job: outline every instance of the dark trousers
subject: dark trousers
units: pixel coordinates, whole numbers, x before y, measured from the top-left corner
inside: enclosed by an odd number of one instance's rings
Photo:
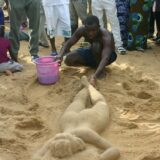
[[[160,34],[160,12],[156,11],[158,12],[152,12],[151,10],[150,24],[149,29],[149,33],[153,34],[154,32],[154,26],[156,20],[157,33],[159,33]],[[160,35],[159,35],[159,36],[160,36]]]
[[[11,52],[15,55],[17,55],[19,50],[20,45],[19,40],[19,31],[20,25],[23,19],[25,14],[27,16],[29,20],[30,38],[29,44],[30,52],[31,55],[37,55],[38,51],[39,34],[39,30],[40,12],[40,0],[9,0],[10,10],[10,35],[9,35],[11,42]]]
[[[155,16],[152,10],[151,11],[150,21],[149,24],[150,22],[149,27],[149,32],[150,34],[154,34],[154,28]]]
[[[158,36],[160,36],[160,17],[160,12],[155,12],[155,17],[157,29],[157,33],[159,34]]]

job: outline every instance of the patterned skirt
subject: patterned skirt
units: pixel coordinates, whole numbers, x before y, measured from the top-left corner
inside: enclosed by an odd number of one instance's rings
[[[129,11],[129,0],[116,0],[117,12],[117,14],[120,26],[121,37],[123,44],[124,47],[127,47],[127,41],[128,37],[127,30],[128,32],[128,27]]]
[[[130,50],[140,49],[138,48],[146,49],[147,47],[147,37],[149,28],[150,12],[154,0],[130,0],[130,11],[129,18],[128,35],[128,39],[127,48]]]

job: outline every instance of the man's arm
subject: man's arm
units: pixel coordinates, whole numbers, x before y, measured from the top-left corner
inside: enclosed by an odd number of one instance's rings
[[[68,41],[65,43],[61,50],[59,54],[62,58],[63,56],[66,52],[67,51],[76,43],[77,43],[78,40],[83,36],[84,28],[85,27],[82,27],[78,28]]]
[[[97,68],[95,74],[94,72],[93,78],[97,79],[100,74],[101,74],[105,67],[105,66],[109,64],[109,60],[111,53],[112,50],[111,37],[109,33],[107,36],[103,37],[103,44],[102,55],[101,60]]]

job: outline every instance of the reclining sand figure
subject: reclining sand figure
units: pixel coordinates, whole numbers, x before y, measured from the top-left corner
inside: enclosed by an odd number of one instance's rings
[[[68,107],[62,116],[60,122],[60,126],[62,130],[62,133],[57,134],[44,145],[35,155],[33,159],[39,160],[43,160],[56,159],[70,157],[77,153],[82,152],[86,149],[86,145],[89,144],[95,146],[103,151],[98,155],[98,160],[114,160],[118,159],[120,155],[119,151],[115,148],[110,145],[105,139],[101,137],[98,133],[100,133],[105,129],[107,124],[109,120],[109,109],[107,105],[103,96],[90,84],[85,76],[81,77],[81,82],[84,88],[78,92],[73,101]],[[88,106],[87,102],[89,99],[91,103],[91,107],[86,107]],[[53,158],[47,158],[51,156]]]

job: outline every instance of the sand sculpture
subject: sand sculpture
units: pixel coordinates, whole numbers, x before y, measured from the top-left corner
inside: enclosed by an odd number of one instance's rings
[[[119,151],[99,135],[106,127],[109,120],[109,109],[107,104],[103,96],[90,84],[85,76],[81,77],[81,81],[83,88],[78,92],[73,101],[68,107],[62,116],[60,122],[60,126],[62,130],[62,133],[56,134],[52,139],[48,140],[40,150],[34,155],[33,159],[36,160],[64,159],[69,158],[78,153],[83,152],[87,149],[87,144],[92,145],[101,150],[98,154],[97,160],[114,160],[118,159],[120,155]],[[91,101],[89,106],[88,101]]]

